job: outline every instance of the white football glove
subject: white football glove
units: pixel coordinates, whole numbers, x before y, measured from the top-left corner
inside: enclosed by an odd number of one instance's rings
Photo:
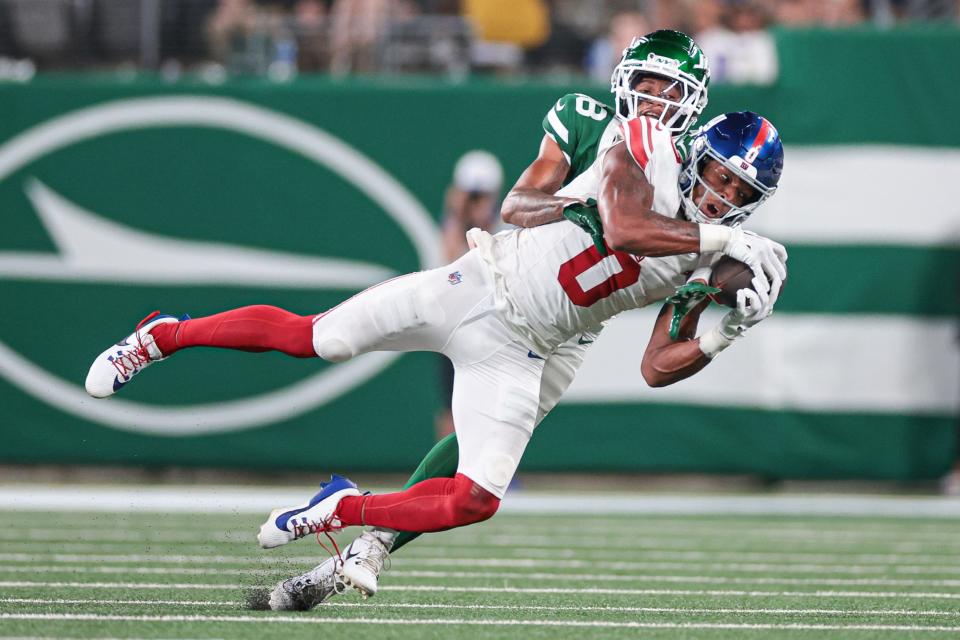
[[[701,253],[712,251],[718,251],[748,265],[754,273],[752,284],[764,306],[768,303],[771,293],[775,301],[786,275],[785,261],[787,256],[785,248],[780,244],[751,232],[745,232],[741,228],[707,224],[700,224]]]
[[[737,339],[748,329],[756,325],[772,313],[773,306],[770,300],[763,302],[760,295],[749,289],[740,289],[737,293],[737,306],[723,317],[718,325],[700,337],[699,342],[700,349],[707,357],[712,358],[732,344]]]
[[[770,288],[768,305],[771,310],[777,299],[787,274],[786,264],[787,252],[784,246],[772,240],[749,231],[743,231],[745,240],[757,257],[761,267],[768,280]]]

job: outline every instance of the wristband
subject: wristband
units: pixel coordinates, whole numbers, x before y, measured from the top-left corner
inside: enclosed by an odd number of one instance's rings
[[[715,327],[699,337],[699,347],[702,353],[707,357],[712,359],[718,354],[732,344],[735,338],[724,336],[719,327]]]
[[[698,223],[700,238],[700,253],[715,252],[721,252],[731,238],[732,232],[731,228],[722,225]]]
[[[699,267],[693,271],[687,280],[687,284],[698,281],[708,284],[712,273],[712,267],[706,266],[708,267]]]

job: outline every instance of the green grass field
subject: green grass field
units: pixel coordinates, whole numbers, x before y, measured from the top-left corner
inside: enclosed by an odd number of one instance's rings
[[[305,613],[275,613],[245,609],[244,591],[308,569],[326,556],[311,538],[270,552],[258,550],[253,538],[262,518],[252,514],[70,513],[6,512],[0,512],[0,636],[58,638],[270,638],[274,637],[475,638],[784,638],[960,638],[960,520],[813,516],[809,517],[604,515],[585,517],[502,514],[481,525],[424,537],[399,552],[383,577],[381,593],[365,602],[352,592]]]

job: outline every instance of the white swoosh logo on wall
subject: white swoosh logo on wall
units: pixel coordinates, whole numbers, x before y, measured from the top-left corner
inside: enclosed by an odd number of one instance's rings
[[[119,283],[158,284],[204,284],[323,289],[362,289],[394,276],[395,272],[385,267],[344,259],[301,256],[289,253],[216,243],[171,238],[136,230],[84,209],[60,195],[38,180],[30,179],[25,186],[26,194],[60,253],[0,252],[0,278]]]
[[[136,230],[84,209],[34,178],[24,185],[28,197],[60,253],[0,252],[0,279],[43,280],[114,283],[258,286],[322,289],[359,289],[389,277],[392,272],[381,265],[160,236]],[[330,171],[366,195],[395,222],[414,247],[424,269],[440,264],[440,231],[422,204],[387,171],[344,141],[308,123],[243,101],[211,96],[163,96],[117,100],[66,113],[30,128],[0,145],[0,182],[30,163],[64,147],[118,131],[187,126],[224,130],[270,143]],[[95,402],[77,385],[44,369],[0,340],[0,377],[37,400],[78,417],[120,430],[163,436],[201,435],[257,428],[314,410],[373,378],[398,357],[398,353],[371,353],[326,369],[284,387],[236,400],[184,406],[156,405],[119,399]]]

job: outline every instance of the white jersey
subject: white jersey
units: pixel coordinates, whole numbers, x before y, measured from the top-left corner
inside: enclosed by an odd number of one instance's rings
[[[605,257],[598,252],[590,235],[574,224],[565,220],[553,224],[501,232],[494,236],[475,230],[470,235],[494,273],[501,314],[506,324],[523,336],[540,356],[552,353],[558,346],[579,333],[596,329],[606,320],[625,310],[642,307],[669,297],[697,266],[699,254],[686,254],[657,258],[643,258],[622,252],[613,252]],[[556,194],[584,198],[597,198],[606,151],[624,141],[654,188],[653,210],[674,216],[681,206],[678,185],[681,164],[669,133],[649,118],[637,118],[624,125],[622,132],[602,139],[595,163]]]

